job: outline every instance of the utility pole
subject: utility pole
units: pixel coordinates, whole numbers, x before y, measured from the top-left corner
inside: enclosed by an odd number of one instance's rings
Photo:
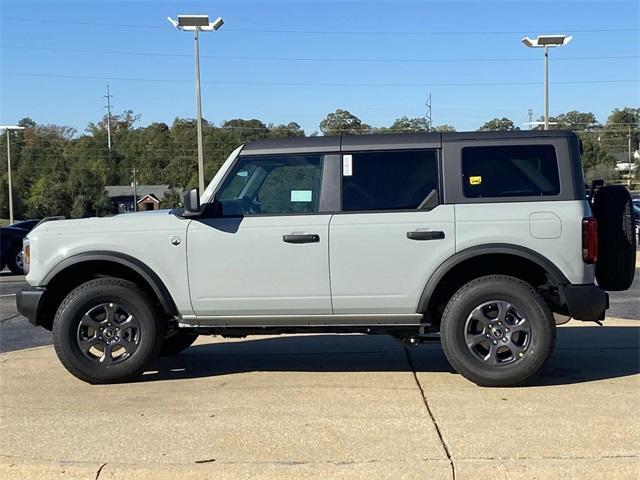
[[[532,129],[533,127],[533,110],[534,109],[530,108],[528,110],[528,119],[529,129]]]
[[[107,126],[108,142],[108,146],[109,154],[110,156],[111,148],[111,105],[110,101],[112,97],[112,95],[110,95],[109,85],[107,85],[107,94],[104,96],[107,100],[107,105],[104,107],[107,108],[108,113],[107,118]]]
[[[14,224],[13,211],[12,185],[11,161],[10,148],[10,130],[6,129],[7,152],[8,168],[8,190],[9,200],[9,224]]]
[[[132,183],[133,189],[133,211],[136,212],[137,210],[137,184],[136,175],[137,171],[136,168],[132,168],[133,178],[133,185]]]
[[[25,127],[19,126],[0,126],[0,130],[5,128],[6,134],[7,149],[8,183],[8,189],[9,211],[9,219],[11,225],[14,222],[13,211],[12,179],[11,162],[10,139],[10,130],[24,130]]]
[[[431,92],[429,92],[429,95],[426,104],[427,109],[425,117],[427,121],[428,132],[432,130],[432,101]]]

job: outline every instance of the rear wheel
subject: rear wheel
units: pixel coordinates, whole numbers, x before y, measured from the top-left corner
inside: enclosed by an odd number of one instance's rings
[[[160,356],[170,356],[175,355],[189,348],[195,341],[198,337],[198,334],[190,331],[178,330],[175,334],[163,339],[162,346],[160,350]]]
[[[479,385],[486,386],[510,386],[520,384],[536,373],[542,366],[551,353],[555,342],[555,323],[551,311],[539,294],[528,284],[514,277],[502,276],[485,276],[477,279],[463,286],[448,302],[441,321],[441,340],[446,357],[454,368],[466,378]]]
[[[121,279],[107,278],[89,281],[79,286],[66,297],[58,309],[54,319],[53,328],[54,347],[59,358],[68,371],[81,380],[91,383],[111,383],[129,380],[140,374],[144,369],[158,354],[162,339],[162,327],[148,298],[135,284]]]

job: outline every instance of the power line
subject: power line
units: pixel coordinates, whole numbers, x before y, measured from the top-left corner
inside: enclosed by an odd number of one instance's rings
[[[541,85],[542,82],[443,82],[417,83],[352,83],[330,82],[253,82],[231,81],[205,81],[201,83],[218,85],[243,86],[274,86],[297,87],[428,87],[432,86],[447,87],[470,86],[516,86]],[[117,77],[113,77],[78,75],[45,74],[40,73],[6,72],[6,75],[25,77],[59,78],[64,79],[121,81],[167,83],[192,83],[192,80],[149,78]],[[600,84],[640,83],[639,79],[614,79],[609,80],[580,80],[551,82],[552,85]]]
[[[239,56],[217,55],[201,55],[201,58],[244,61],[248,60],[265,61],[315,62],[376,63],[453,63],[496,62],[538,62],[538,58],[527,57],[495,58],[428,58],[422,59],[360,58],[312,57],[289,57],[267,56]],[[174,57],[191,58],[193,55],[165,52],[145,52],[102,50],[67,48],[12,45],[0,45],[0,48],[80,53],[116,55]],[[640,55],[613,55],[611,56],[594,56],[558,57],[553,61],[578,61],[609,60],[622,60],[640,58]]]
[[[454,35],[458,36],[479,35],[494,35],[513,34],[521,35],[527,32],[550,30],[567,31],[573,33],[601,33],[624,32],[635,32],[640,31],[638,28],[609,28],[587,29],[556,28],[550,29],[545,27],[541,29],[524,28],[519,30],[470,31],[437,30],[427,31],[355,30],[309,30],[287,29],[263,29],[241,28],[225,28],[222,32],[257,33],[280,34],[339,35],[370,35],[393,36],[415,36]],[[28,22],[54,24],[116,27],[129,28],[168,29],[159,21],[157,25],[145,24],[114,23],[43,19],[11,17],[4,17],[3,20],[9,22]]]

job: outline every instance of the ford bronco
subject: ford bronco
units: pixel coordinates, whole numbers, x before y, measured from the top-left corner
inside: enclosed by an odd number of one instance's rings
[[[571,318],[588,321],[603,321],[608,304],[607,290],[628,289],[634,277],[636,248],[631,198],[623,186],[600,186],[586,196],[577,135],[561,131],[402,134],[297,138],[257,141],[236,148],[201,195],[195,188],[185,194],[183,209],[41,223],[24,241],[24,263],[30,287],[17,294],[18,310],[34,324],[52,330],[56,354],[68,371],[91,384],[126,381],[142,373],[158,354],[175,354],[189,347],[201,334],[234,337],[312,332],[389,334],[413,345],[438,338],[453,369],[481,386],[507,386],[522,383],[540,369],[554,348],[556,325]]]

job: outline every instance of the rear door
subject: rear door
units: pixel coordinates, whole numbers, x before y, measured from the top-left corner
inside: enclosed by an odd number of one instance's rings
[[[343,153],[342,172],[342,209],[332,219],[330,225],[330,265],[333,308],[335,314],[414,314],[423,288],[433,271],[455,251],[454,206],[438,204],[441,193],[439,170],[439,152],[437,148],[428,149],[372,151],[347,150]]]

